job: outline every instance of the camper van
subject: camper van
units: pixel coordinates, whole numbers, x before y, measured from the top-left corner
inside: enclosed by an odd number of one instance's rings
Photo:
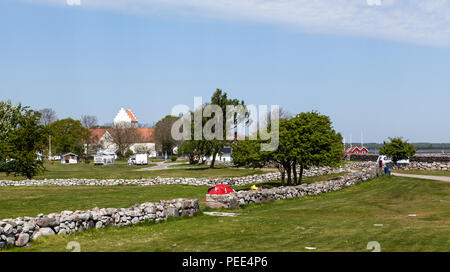
[[[128,161],[128,165],[148,165],[148,155],[146,154],[137,154],[132,156],[131,156]]]
[[[114,165],[115,161],[115,160],[114,156],[108,155],[98,155],[94,156],[94,165]]]

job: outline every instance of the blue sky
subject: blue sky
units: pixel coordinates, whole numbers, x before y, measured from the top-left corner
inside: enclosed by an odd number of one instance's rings
[[[34,1],[2,0],[0,4],[0,100],[10,99],[36,109],[51,107],[57,112],[59,118],[71,117],[80,118],[82,114],[96,115],[101,123],[110,122],[121,107],[132,108],[142,123],[153,123],[169,113],[176,104],[186,104],[193,108],[193,96],[202,96],[206,101],[217,87],[234,97],[245,100],[247,104],[278,104],[292,113],[315,110],[331,116],[335,126],[348,140],[351,134],[355,142],[359,140],[362,131],[366,142],[380,142],[391,136],[402,136],[412,141],[450,142],[450,127],[448,123],[450,94],[450,6],[448,1],[434,0],[427,1],[361,0],[320,1],[288,0],[271,1],[255,0],[236,1],[216,0],[128,0],[81,0],[81,6],[69,6],[65,0],[38,0]]]

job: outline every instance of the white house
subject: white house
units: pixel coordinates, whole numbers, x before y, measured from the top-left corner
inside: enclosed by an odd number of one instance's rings
[[[68,153],[61,156],[61,163],[64,164],[77,164],[78,162],[78,155],[77,155],[73,153]]]

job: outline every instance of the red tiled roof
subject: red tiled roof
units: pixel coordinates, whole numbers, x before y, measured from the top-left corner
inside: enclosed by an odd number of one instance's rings
[[[106,129],[90,129],[89,131],[91,132],[90,137],[91,141],[96,142],[98,142],[103,136],[106,131]]]
[[[141,137],[140,142],[143,143],[154,143],[154,128],[136,128],[136,130],[140,137]],[[91,134],[90,138],[92,142],[98,142],[103,136],[107,130],[108,129],[90,129]]]
[[[144,143],[154,143],[154,128],[138,128],[137,131],[138,133],[141,137],[141,141]]]
[[[127,111],[126,109],[126,112],[130,118],[132,122],[138,122],[138,121],[135,116],[129,108]]]

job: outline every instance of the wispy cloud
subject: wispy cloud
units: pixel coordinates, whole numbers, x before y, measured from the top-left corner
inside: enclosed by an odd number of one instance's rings
[[[441,47],[450,47],[450,1],[445,0],[309,0],[80,0],[82,8],[109,9],[127,12],[146,13],[169,14],[188,16],[202,16],[217,20],[238,20],[285,25],[302,31],[320,33],[341,34],[400,41],[417,44]],[[67,0],[33,0],[34,3],[39,2],[60,5],[67,5]]]

